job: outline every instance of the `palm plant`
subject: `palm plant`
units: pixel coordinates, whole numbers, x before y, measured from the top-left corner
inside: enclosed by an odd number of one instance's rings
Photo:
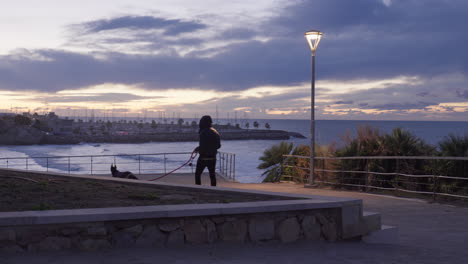
[[[258,165],[257,169],[267,169],[261,174],[266,176],[262,182],[275,182],[280,180],[281,174],[281,166],[283,155],[287,155],[291,153],[293,147],[292,143],[285,142],[281,142],[280,144],[272,146],[264,151],[263,155],[259,159],[263,162]]]
[[[384,143],[383,156],[431,156],[435,154],[435,148],[427,144],[421,139],[412,134],[411,132],[400,128],[394,128],[391,133],[384,136]],[[412,174],[430,174],[433,165],[430,160],[394,159],[396,160],[383,160],[379,162],[384,172],[394,172]],[[400,182],[404,182],[405,188],[410,189],[420,189],[422,188],[420,183],[428,184],[431,179],[425,178],[421,178],[413,180],[406,178],[400,181],[398,175],[392,180]],[[400,185],[403,183],[397,183]]]
[[[444,138],[439,144],[439,153],[441,156],[462,157],[468,157],[468,132],[463,136],[458,136],[451,134]],[[464,160],[442,160],[438,162],[435,172],[440,175],[445,175],[459,177],[467,177],[468,161]],[[468,189],[466,187],[466,180],[451,180],[442,180],[438,183],[443,192],[450,192],[454,193],[459,192],[463,194],[468,193]]]

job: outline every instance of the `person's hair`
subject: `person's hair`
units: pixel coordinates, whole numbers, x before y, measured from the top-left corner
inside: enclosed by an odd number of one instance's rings
[[[200,120],[199,125],[200,132],[203,129],[210,128],[212,125],[212,120],[211,116],[207,115],[203,116]]]

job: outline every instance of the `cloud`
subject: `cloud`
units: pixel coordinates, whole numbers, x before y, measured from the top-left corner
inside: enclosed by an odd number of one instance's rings
[[[227,30],[223,32],[219,35],[219,39],[224,40],[229,40],[236,39],[236,40],[240,39],[242,40],[247,39],[251,39],[258,35],[259,33],[249,28],[242,28],[238,27],[240,28],[232,28]]]
[[[457,90],[456,93],[459,98],[461,98],[468,99],[468,90]]]
[[[352,104],[355,102],[351,101],[337,101],[332,104],[337,104],[346,105],[349,104],[347,105]]]
[[[345,1],[337,0],[291,1],[254,26],[227,21],[228,27],[220,28],[208,23],[206,19],[201,22],[193,18],[178,19],[150,16],[124,16],[87,22],[74,26],[83,30],[74,37],[78,46],[90,49],[87,53],[68,50],[46,50],[24,51],[25,56],[9,55],[0,57],[0,89],[54,91],[79,88],[105,83],[137,85],[150,90],[181,89],[200,89],[218,91],[244,91],[253,87],[266,86],[296,86],[310,81],[310,52],[303,37],[304,31],[314,28],[324,31],[324,37],[318,49],[316,65],[317,80],[340,83],[347,82],[355,88],[342,92],[329,86],[317,93],[318,99],[326,101],[321,107],[335,103],[335,108],[343,112],[353,104],[364,109],[377,109],[397,111],[405,111],[409,109],[424,109],[430,104],[466,101],[468,91],[460,88],[468,84],[468,50],[461,45],[468,42],[465,25],[468,2],[461,0],[444,1],[362,0]],[[236,108],[241,103],[258,104],[277,104],[284,108],[291,104],[290,109],[304,107],[307,95],[301,91],[296,94],[264,95],[260,98],[246,98],[233,97],[228,104],[226,99],[221,99],[229,107]],[[400,77],[417,80],[412,83],[405,81],[382,84],[378,87],[359,85],[360,80],[380,81]]]
[[[420,101],[422,102],[412,103],[391,103],[379,105],[370,105],[365,108],[369,108],[383,110],[400,110],[419,109],[423,109],[427,107],[436,104],[433,102],[424,102]]]
[[[42,97],[37,97],[36,100],[43,101],[50,103],[78,103],[82,102],[97,103],[124,103],[142,100],[160,99],[165,97],[156,96],[158,97],[139,96],[134,94],[124,93],[104,93],[102,94],[87,94],[65,95],[57,95]]]
[[[149,16],[123,16],[110,19],[104,19],[96,20],[72,26],[81,29],[86,34],[96,33],[104,31],[123,29],[141,30],[158,29],[164,30],[164,35],[178,35],[184,33],[192,32],[206,28],[206,25],[195,21],[185,21],[178,19],[171,19]]]

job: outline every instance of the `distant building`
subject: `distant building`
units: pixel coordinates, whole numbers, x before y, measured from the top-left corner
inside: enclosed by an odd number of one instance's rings
[[[50,130],[47,132],[51,132],[54,134],[61,135],[65,135],[72,134],[73,130],[73,124],[74,120],[70,119],[62,119],[57,115],[53,112],[51,112],[45,115],[40,115],[36,113],[32,114],[32,116],[29,112],[27,113],[23,113],[23,115],[38,121],[44,124]]]

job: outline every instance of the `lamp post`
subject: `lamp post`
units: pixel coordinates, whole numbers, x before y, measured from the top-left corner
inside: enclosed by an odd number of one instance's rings
[[[312,53],[312,67],[311,90],[311,110],[310,133],[310,165],[309,180],[309,184],[314,184],[314,164],[315,152],[314,154],[315,146],[315,101],[315,53],[322,36],[322,32],[315,30],[310,30],[305,33],[305,37],[308,43]]]

